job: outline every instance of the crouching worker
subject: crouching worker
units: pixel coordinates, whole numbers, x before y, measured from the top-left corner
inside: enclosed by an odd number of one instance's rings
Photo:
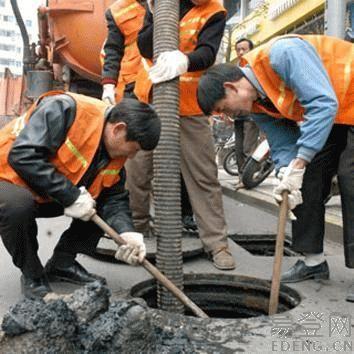
[[[266,135],[271,147],[272,158],[279,172],[283,172],[282,177],[273,193],[277,202],[282,201],[282,192],[287,190],[289,194],[289,206],[296,218],[292,223],[292,249],[305,255],[304,261],[300,260],[282,275],[281,281],[285,283],[303,281],[309,279],[329,279],[329,268],[323,253],[325,222],[325,201],[329,193],[333,175],[338,174],[342,205],[345,264],[348,268],[354,269],[354,99],[354,45],[333,37],[317,35],[311,36],[297,36],[291,35],[273,39],[243,56],[245,66],[241,68],[228,64],[216,66],[208,71],[199,81],[198,96],[199,103],[205,114],[214,111],[238,115],[246,115],[252,112],[252,117]],[[349,289],[346,300],[354,303],[354,283]],[[295,122],[301,122],[300,127]]]
[[[6,248],[12,257],[13,263],[22,271],[21,282],[23,294],[27,297],[42,297],[51,291],[48,281],[65,281],[77,284],[84,284],[97,280],[106,281],[101,277],[88,272],[75,260],[77,253],[87,253],[94,250],[103,232],[90,219],[96,212],[114,228],[128,244],[118,248],[116,258],[135,265],[145,258],[145,247],[142,234],[134,232],[129,205],[128,192],[124,189],[125,179],[124,163],[128,159],[134,157],[138,150],[151,150],[156,147],[160,134],[160,122],[154,110],[148,105],[133,99],[124,99],[116,106],[109,106],[101,101],[78,94],[59,92],[49,92],[41,97],[24,115],[10,122],[0,132],[0,234]],[[36,217],[56,217],[64,214],[73,218],[71,225],[61,236],[52,256],[44,268],[38,256],[37,228]]]

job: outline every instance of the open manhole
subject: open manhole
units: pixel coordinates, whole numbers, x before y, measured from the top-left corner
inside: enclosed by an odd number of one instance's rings
[[[270,294],[270,281],[250,277],[219,274],[184,274],[184,291],[186,295],[211,317],[216,318],[247,318],[268,315],[269,300]],[[143,298],[151,308],[157,308],[156,280],[148,280],[135,285],[131,290],[131,296]],[[280,291],[278,313],[287,311],[295,307],[300,303],[301,299],[300,295],[295,290],[281,284]],[[186,315],[193,315],[190,310],[186,309]]]
[[[95,252],[88,254],[90,256],[96,259],[107,262],[118,263],[114,256],[117,249],[117,244],[111,239],[102,236],[96,248]],[[200,255],[204,253],[203,246],[199,238],[194,236],[189,233],[183,233],[182,244],[182,254],[184,260],[192,258]],[[154,262],[155,260],[157,247],[156,244],[156,237],[145,237],[144,241],[146,245],[147,253],[146,258],[150,261]]]
[[[241,247],[245,249],[249,252],[254,255],[261,256],[274,256],[275,250],[276,238],[276,234],[231,234],[227,236],[229,237],[236,243]],[[286,236],[284,243],[284,256],[300,256],[300,254],[292,250],[291,249],[291,240],[289,236]]]

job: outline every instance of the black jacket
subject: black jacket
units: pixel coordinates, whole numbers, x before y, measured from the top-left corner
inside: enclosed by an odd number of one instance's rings
[[[105,14],[108,30],[108,34],[104,45],[104,49],[105,55],[104,64],[102,70],[102,78],[101,83],[106,84],[111,83],[116,85],[117,83],[118,73],[119,75],[121,61],[124,55],[125,46],[124,45],[124,37],[122,33],[116,24],[110,9],[108,9]]]
[[[193,52],[187,54],[189,61],[189,66],[188,71],[190,72],[204,70],[210,67],[215,61],[216,57],[224,31],[226,20],[226,14],[223,12],[218,12],[211,17],[206,23],[198,36],[197,46]],[[146,58],[151,59],[153,58],[153,17],[150,11],[147,10],[145,15],[143,27],[138,36],[138,45],[141,55]],[[195,6],[190,0],[180,0],[180,20],[185,16],[187,12]]]
[[[84,186],[88,189],[94,180],[99,170],[108,165],[110,159],[103,143],[101,143],[87,171],[76,186],[62,174],[58,172],[53,164],[49,160],[64,142],[76,115],[76,103],[72,98],[66,95],[58,95],[44,98],[32,114],[28,123],[16,139],[9,153],[9,163],[22,179],[38,194],[45,197],[49,197],[64,207],[71,205],[78,197],[80,192],[78,187]],[[125,172],[124,167],[121,172],[121,180],[115,185],[103,190],[97,200],[97,212],[104,219],[118,232],[133,231],[134,229],[131,218],[131,213],[129,207],[129,195],[124,186],[125,182]]]

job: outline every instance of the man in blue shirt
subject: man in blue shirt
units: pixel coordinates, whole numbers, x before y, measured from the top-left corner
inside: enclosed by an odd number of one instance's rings
[[[305,254],[304,261],[300,260],[282,276],[282,282],[296,282],[308,279],[329,279],[328,265],[323,254],[324,220],[325,210],[324,201],[329,192],[333,175],[338,174],[342,202],[345,260],[347,268],[354,268],[354,120],[353,49],[351,44],[338,39],[322,36],[284,36],[273,40],[246,55],[246,61],[250,64],[242,68],[229,64],[220,64],[208,70],[201,79],[198,88],[198,101],[205,114],[215,112],[238,116],[253,113],[254,120],[266,134],[271,147],[272,157],[282,177],[274,191],[274,197],[279,203],[283,191],[289,190],[289,207],[292,211],[293,220],[292,227],[292,244],[294,249]],[[354,284],[348,291],[347,301],[354,301]]]

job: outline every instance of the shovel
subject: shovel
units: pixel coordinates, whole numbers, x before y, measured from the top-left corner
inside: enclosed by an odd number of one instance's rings
[[[279,298],[280,278],[284,247],[285,233],[285,229],[287,220],[288,210],[288,191],[284,191],[282,194],[282,201],[280,205],[277,235],[275,251],[271,289],[269,305],[269,316],[277,313]]]
[[[201,318],[208,318],[208,315],[203,311],[193,302],[179,289],[153,265],[145,258],[141,264],[157,281],[158,281],[178,299],[181,303],[190,308],[192,312],[196,315]],[[112,228],[101,218],[96,214],[92,216],[91,220],[97,225],[110,237],[118,244],[121,245],[127,244],[126,243],[113,228]]]

